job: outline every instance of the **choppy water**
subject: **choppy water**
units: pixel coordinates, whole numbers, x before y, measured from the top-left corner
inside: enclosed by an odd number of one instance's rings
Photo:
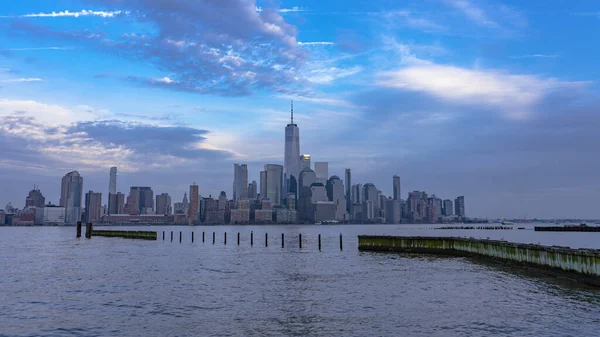
[[[510,239],[518,241],[593,247],[600,241],[589,233],[536,233],[532,231],[435,231],[422,226],[258,226],[254,227],[176,227],[152,228],[159,231],[159,242],[110,238],[74,239],[75,228],[0,228],[0,336],[598,336],[600,325],[600,290],[571,284],[550,278],[530,275],[518,270],[468,259],[396,254],[362,253],[357,251],[356,235],[360,233],[408,235],[461,235]],[[322,233],[323,248],[320,253],[317,248],[317,233]],[[344,233],[344,251],[339,251],[339,232]],[[303,250],[298,249],[298,235],[301,231],[304,241]],[[254,246],[250,246],[248,233],[252,230],[255,234]],[[286,247],[281,249],[281,232],[286,232]],[[269,247],[264,246],[264,232],[269,232]],[[237,247],[236,232],[241,232],[242,244]],[[223,245],[223,234],[228,231],[228,245]],[[196,242],[190,243],[190,232],[194,230]],[[206,231],[206,243],[201,242],[201,231]],[[179,243],[179,230],[183,231],[183,243]],[[212,231],[216,232],[216,244],[212,244]],[[167,230],[166,241],[162,241],[162,230]],[[170,242],[170,231],[175,231],[174,242]]]

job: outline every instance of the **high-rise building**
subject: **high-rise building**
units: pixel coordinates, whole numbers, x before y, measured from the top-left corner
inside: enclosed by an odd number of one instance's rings
[[[123,193],[119,192],[118,193],[109,195],[108,212],[109,216],[111,214],[123,214],[124,212],[124,207],[125,197]]]
[[[304,154],[300,156],[300,171],[301,171],[308,168],[310,169],[311,167],[311,158],[310,154]]]
[[[266,198],[270,199],[272,205],[277,206],[281,205],[284,196],[283,193],[283,173],[284,167],[280,165],[270,164],[264,165],[264,169],[261,173],[261,194],[262,198]],[[263,178],[264,180],[264,184],[265,189],[264,194],[262,190]],[[263,171],[265,176],[263,177]]]
[[[284,165],[284,171],[286,182],[285,182],[288,189],[286,192],[292,192],[296,193],[296,191],[291,191],[291,188],[297,186],[297,183],[300,171],[300,153],[299,130],[293,119],[293,102],[291,102],[291,119],[290,124],[287,125],[285,129],[285,142]],[[261,194],[263,194],[262,189],[261,190]]]
[[[264,198],[266,198],[267,188],[267,172],[265,171],[261,171],[260,174],[260,195],[261,199]]]
[[[465,212],[465,203],[464,196],[460,196],[456,198],[454,203],[455,209],[455,215],[461,217],[465,217],[466,213]]]
[[[190,187],[189,193],[190,197],[188,212],[188,224],[193,224],[199,221],[199,188],[197,184],[193,183]]]
[[[34,189],[31,190],[26,198],[25,205],[25,207],[44,207],[45,203],[45,198],[37,187],[34,186]]]
[[[326,188],[329,201],[332,201],[335,205],[335,220],[342,221],[347,220],[346,202],[345,191],[344,186],[342,180],[338,176],[334,175],[327,182]]]
[[[316,174],[317,178],[317,180],[325,185],[329,177],[328,166],[328,162],[315,162],[314,165],[314,170]]]
[[[168,193],[163,193],[161,194],[156,196],[156,209],[155,213],[158,215],[171,215],[172,213],[172,202],[171,198]]]
[[[372,220],[379,215],[379,206],[380,202],[379,197],[380,193],[373,183],[368,183],[363,186],[363,193],[364,199],[363,204],[368,201],[369,205],[367,206],[366,213],[363,209],[363,216],[366,216],[364,220]]]
[[[88,222],[96,222],[100,220],[102,215],[102,195],[99,191],[97,193],[90,190],[85,196],[85,212],[83,221]]]
[[[109,194],[116,194],[117,178],[117,167],[112,167],[110,168],[109,179]]]
[[[233,193],[233,200],[237,203],[238,200],[243,199],[248,199],[248,170],[246,164],[234,164],[234,170]]]
[[[400,177],[396,175],[394,175],[393,178],[393,199],[396,200],[400,200],[401,198],[400,178]]]
[[[443,201],[443,210],[442,214],[445,216],[452,216],[454,213],[452,200],[448,199],[447,199]]]
[[[347,206],[346,208],[348,213],[352,212],[351,188],[352,184],[351,179],[351,172],[350,168],[346,168],[345,171],[345,177],[344,182],[346,190],[346,200]]]
[[[68,224],[73,224],[81,220],[81,211],[83,192],[83,179],[77,171],[68,172],[62,179],[61,186],[61,195],[59,205],[60,206],[65,208],[65,222]]]
[[[150,187],[132,186],[124,208],[124,213],[132,215],[147,214],[154,214],[154,195],[152,190]]]
[[[363,185],[361,184],[356,184],[352,186],[352,192],[351,190],[352,196],[352,204],[361,203],[364,201],[363,198],[362,191],[363,193]]]
[[[258,191],[257,190],[257,183],[256,181],[252,181],[249,185],[248,183],[248,199],[256,199]]]
[[[306,169],[301,172],[299,177],[298,192],[299,196],[297,204],[298,204],[298,208],[299,216],[301,220],[311,220],[312,216],[311,212],[310,189],[313,183],[316,183],[316,176],[315,172],[311,169]]]
[[[400,200],[397,200],[390,197],[386,200],[385,209],[385,213],[386,223],[393,224],[399,223],[401,218],[401,204]]]

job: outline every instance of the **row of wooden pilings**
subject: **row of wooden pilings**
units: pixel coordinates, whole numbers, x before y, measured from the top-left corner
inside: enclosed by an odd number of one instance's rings
[[[339,239],[339,246],[340,250],[343,250],[343,238],[340,232]],[[281,248],[285,248],[285,236],[283,232],[281,235]],[[254,234],[251,230],[250,235],[250,245],[253,246],[254,244]],[[321,234],[318,234],[318,248],[320,251],[322,247],[321,238]],[[216,240],[216,232],[212,232],[212,244],[215,244]],[[268,233],[265,233],[265,239],[264,241],[265,247],[268,247]],[[223,241],[224,245],[227,245],[227,232],[224,232]],[[301,250],[302,248],[302,234],[299,234],[299,239],[298,243]],[[179,233],[179,242],[181,243],[183,240],[183,234],[181,230]],[[237,234],[237,245],[240,245],[240,231]],[[170,240],[173,241],[174,237],[174,232],[170,230]],[[195,239],[194,232],[191,232],[191,242],[193,243]],[[205,243],[205,233],[203,230],[202,235],[202,242]],[[165,231],[163,231],[162,236],[163,242],[165,239]]]
[[[86,225],[85,237],[89,239],[90,238],[91,238],[93,227],[91,222],[87,222]],[[79,221],[77,223],[77,228],[76,237],[79,238],[81,237],[82,227],[82,223],[83,222]]]

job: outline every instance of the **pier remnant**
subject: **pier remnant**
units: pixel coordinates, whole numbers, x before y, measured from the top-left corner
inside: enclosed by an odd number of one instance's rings
[[[87,222],[86,224],[86,228],[85,237],[88,239],[90,239],[92,235],[92,224],[91,222]]]
[[[147,231],[132,231],[110,230],[92,230],[92,236],[115,237],[135,239],[157,240],[157,232]]]
[[[81,237],[82,228],[82,224],[81,221],[79,221],[77,222],[76,237],[79,238]]]

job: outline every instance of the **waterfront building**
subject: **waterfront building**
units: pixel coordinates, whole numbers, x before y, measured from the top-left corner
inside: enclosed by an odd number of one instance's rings
[[[119,192],[115,193],[117,194],[110,194],[109,197],[108,210],[107,214],[122,214],[124,213],[125,201],[125,197],[123,193]]]
[[[124,213],[132,215],[146,214],[150,214],[154,213],[154,195],[152,189],[149,187],[135,186],[130,187],[130,192],[124,207]]]
[[[35,187],[31,190],[26,198],[25,205],[26,208],[31,207],[43,207],[45,204],[45,198],[37,187],[33,186]]]
[[[187,193],[184,193],[184,196],[182,202],[176,203],[174,203],[174,207],[173,208],[174,214],[183,214],[187,218],[188,211],[189,207],[189,202],[187,197]]]
[[[352,184],[351,179],[351,169],[346,167],[345,172],[345,177],[344,182],[346,190],[346,205],[347,211],[348,213],[352,213],[352,204],[351,195],[352,197],[351,188]]]
[[[385,217],[386,223],[392,224],[396,224],[400,222],[401,218],[401,204],[400,200],[393,199],[392,197],[386,199],[385,210]]]
[[[105,224],[122,225],[133,224],[131,225],[140,224],[171,224],[176,223],[174,215],[150,214],[133,215],[125,214],[115,214],[111,215],[103,215],[100,222]]]
[[[264,171],[261,172],[261,196],[264,198],[268,198],[274,206],[280,206],[282,202],[283,198],[283,173],[284,167],[280,165],[270,164],[266,164],[264,167]],[[263,179],[264,181],[264,187],[263,184]]]
[[[327,182],[326,188],[329,201],[332,201],[335,205],[335,215],[334,219],[338,221],[342,221],[347,220],[347,215],[346,206],[347,206],[344,187],[342,180],[338,176],[334,175]]]
[[[90,190],[85,196],[85,210],[83,222],[92,222],[94,223],[100,221],[102,216],[102,193],[98,192],[94,192]]]
[[[456,198],[454,202],[455,210],[455,215],[459,217],[463,217],[463,219],[466,215],[465,210],[465,201],[464,196],[460,196]]]
[[[4,210],[0,210],[0,225],[2,225],[6,224],[6,214]],[[63,209],[63,223],[64,221],[64,207]]]
[[[311,185],[316,182],[316,175],[314,171],[310,169],[305,169],[300,173],[299,178],[299,185],[298,183],[299,191],[299,196],[297,204],[299,213],[300,220],[311,220],[310,189]]]
[[[65,208],[65,222],[69,224],[73,224],[81,220],[82,211],[83,185],[83,179],[77,171],[68,172],[62,179],[61,184],[61,195],[59,205]]]
[[[291,209],[277,208],[279,209],[275,209],[275,215],[276,219],[274,220],[278,223],[283,224],[292,224],[297,223],[297,212],[295,209]]]
[[[363,216],[363,208],[362,203],[354,203],[352,206],[352,210],[351,217],[354,222],[361,222],[365,220]]]
[[[261,208],[259,209],[255,209],[254,212],[254,222],[257,223],[272,223],[273,221],[273,210],[271,201],[267,198],[263,198],[261,201]]]
[[[429,222],[434,223],[432,222],[437,222],[438,218],[442,215],[443,202],[441,198],[437,198],[435,194],[428,198],[428,204],[431,209],[430,212],[429,210],[430,215],[428,218]]]
[[[248,169],[246,164],[234,164],[234,170],[233,193],[233,199],[236,204],[239,199],[248,199]]]
[[[393,178],[393,199],[396,200],[400,200],[401,198],[401,192],[400,181],[400,177],[396,175],[394,175]]]
[[[363,186],[363,193],[364,199],[363,204],[366,202],[370,202],[370,207],[369,205],[366,212],[363,208],[363,217],[365,217],[365,220],[373,220],[377,217],[379,217],[379,209],[380,211],[379,205],[380,201],[379,199],[380,191],[376,188],[374,184],[368,183]]]
[[[65,222],[65,208],[57,205],[48,204],[43,207],[37,208],[35,214],[35,225],[63,225]]]
[[[172,201],[170,195],[167,193],[163,193],[161,194],[156,196],[156,209],[155,213],[158,215],[171,215],[172,213]]]
[[[452,200],[448,199],[447,199],[443,201],[443,213],[441,213],[445,216],[452,216],[454,215],[453,204]]]
[[[313,203],[312,208],[313,206],[313,216],[312,220],[316,223],[323,221],[328,221],[335,220],[336,214],[336,205],[331,201],[318,201]]]
[[[189,192],[190,199],[188,211],[188,224],[192,225],[199,221],[199,189],[198,184],[194,183],[190,185]]]
[[[372,200],[365,200],[362,204],[362,220],[365,221],[374,221],[375,217],[375,213],[374,204]]]
[[[328,170],[328,162],[315,162],[314,166],[314,170],[317,178],[317,181],[323,183],[324,185],[326,184],[329,177]]]
[[[300,171],[300,153],[299,130],[298,126],[294,123],[293,116],[293,102],[291,102],[291,120],[285,129],[285,142],[284,165],[285,184],[287,188],[286,192],[291,192],[296,193],[296,189],[292,190],[297,184]],[[261,185],[261,194],[264,198],[265,195],[262,189],[262,183]]]

